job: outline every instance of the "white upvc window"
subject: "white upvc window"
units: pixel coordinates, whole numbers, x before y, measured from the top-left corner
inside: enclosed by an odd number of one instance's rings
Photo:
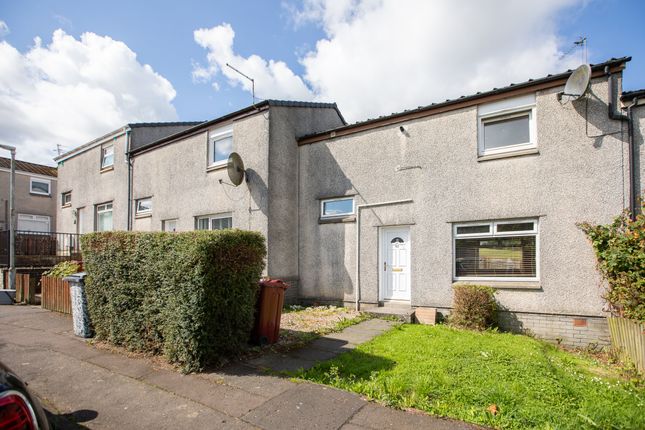
[[[136,200],[136,214],[139,215],[150,214],[152,211],[152,198],[150,197],[146,197],[148,198],[143,198]]]
[[[320,218],[329,218],[349,216],[354,214],[355,208],[354,197],[350,196],[351,197],[340,197],[321,200],[320,205]]]
[[[539,277],[539,246],[538,219],[526,219],[474,222],[453,225],[453,280],[460,281],[537,281]]]
[[[30,193],[39,195],[50,196],[51,190],[51,181],[46,179],[42,179],[33,177],[30,177]]]
[[[486,104],[478,106],[478,152],[479,156],[509,153],[537,148],[536,107],[535,94],[527,95]]]
[[[208,133],[208,166],[218,166],[226,164],[229,156],[233,149],[233,132],[231,128],[219,128],[221,129],[210,130]]]
[[[166,220],[162,220],[162,231],[169,232],[176,232],[177,230],[178,219],[170,219]]]
[[[27,214],[18,214],[17,221],[17,230],[21,231],[40,232],[50,232],[50,217],[48,216]]]
[[[96,231],[109,231],[113,230],[113,207],[112,202],[96,205]]]
[[[220,230],[225,229],[232,228],[232,213],[224,213],[221,214],[202,216],[196,218],[196,230]]]
[[[71,206],[72,191],[68,191],[61,194],[61,206],[64,207]]]
[[[114,145],[110,144],[102,147],[101,150],[101,169],[112,167],[114,164]]]

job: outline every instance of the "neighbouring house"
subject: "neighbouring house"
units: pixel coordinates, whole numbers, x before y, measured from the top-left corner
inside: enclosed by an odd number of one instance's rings
[[[25,255],[27,249],[37,250],[47,250],[49,254],[56,254],[55,240],[50,237],[56,226],[57,169],[53,167],[24,161],[16,160],[15,165],[15,197],[16,235],[16,266],[21,271],[41,265],[42,261],[36,261],[30,256]],[[10,193],[11,159],[0,156],[0,285],[5,286],[5,274],[9,266],[9,247],[10,211],[9,207]]]
[[[128,219],[128,203],[131,160],[128,156],[129,152],[159,139],[194,126],[201,122],[168,122],[164,123],[138,123],[128,124],[57,157],[59,173],[58,204],[56,209],[58,216],[58,231],[80,234],[93,231],[115,230],[128,230],[130,226]]]
[[[16,176],[15,193],[15,211],[17,218],[17,230],[23,230],[41,232],[48,232],[54,230],[56,223],[57,168],[49,166],[16,160],[15,167]],[[9,230],[10,220],[9,210],[11,163],[11,158],[0,157],[0,231]]]
[[[261,231],[268,240],[267,275],[288,280],[292,301],[339,303],[363,308],[392,305],[436,309],[439,314],[449,314],[454,283],[477,283],[497,288],[502,328],[528,330],[542,337],[569,345],[609,342],[601,285],[592,249],[576,222],[608,223],[625,208],[634,207],[643,174],[644,91],[621,93],[623,75],[629,56],[591,66],[592,78],[586,95],[575,102],[561,96],[569,71],[353,124],[346,125],[336,105],[269,100],[140,146],[113,152],[131,161],[122,164],[120,178],[108,183],[102,177],[99,151],[78,162],[74,151],[59,158],[59,190],[84,195],[85,231],[111,229],[184,231],[195,229],[241,228]],[[240,153],[246,168],[246,181],[237,187],[229,182],[225,163],[232,151]],[[79,215],[61,208],[58,213],[59,229],[67,229]],[[93,147],[100,148],[106,141],[97,140]]]

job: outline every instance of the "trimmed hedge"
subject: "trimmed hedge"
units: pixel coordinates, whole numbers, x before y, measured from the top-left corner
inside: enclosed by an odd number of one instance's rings
[[[180,365],[184,372],[195,371],[226,356],[234,354],[248,341],[253,323],[255,303],[266,250],[264,236],[255,232],[229,229],[220,231],[199,231],[178,233],[136,232],[107,232],[86,234],[81,237],[90,320],[98,338],[131,350],[164,355],[169,362]]]
[[[449,317],[449,324],[459,327],[474,330],[484,330],[492,326],[495,322],[495,314],[497,309],[497,305],[495,299],[495,290],[490,287],[478,285],[459,284],[454,286],[454,292],[453,309]]]

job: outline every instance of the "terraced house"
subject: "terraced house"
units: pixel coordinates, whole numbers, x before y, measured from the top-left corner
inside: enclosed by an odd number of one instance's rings
[[[625,208],[636,209],[643,172],[644,91],[621,92],[622,75],[630,58],[626,57],[591,66],[591,80],[584,96],[574,101],[563,93],[570,71],[354,124],[346,124],[335,104],[265,101],[211,121],[194,125],[142,145],[115,144],[111,153],[105,146],[113,137],[90,143],[95,152],[76,150],[59,158],[59,188],[62,204],[58,211],[59,231],[82,224],[80,231],[117,229],[183,231],[195,229],[241,228],[261,231],[268,239],[267,275],[289,280],[291,300],[342,303],[348,306],[416,309],[426,308],[449,314],[454,283],[487,284],[497,289],[502,327],[526,331],[570,345],[608,342],[601,286],[591,247],[576,222],[608,223]],[[238,186],[231,183],[226,169],[230,152],[238,152],[245,164],[245,181]],[[113,173],[102,173],[104,158],[114,157]],[[66,209],[64,193],[71,193],[72,203]],[[103,179],[105,174],[115,175],[112,183]],[[74,202],[74,195],[83,195],[83,203]]]

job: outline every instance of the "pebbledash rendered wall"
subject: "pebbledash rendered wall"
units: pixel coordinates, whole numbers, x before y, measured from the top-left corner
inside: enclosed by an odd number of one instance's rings
[[[595,266],[595,259],[591,246],[576,222],[608,223],[628,205],[627,130],[625,124],[607,118],[608,87],[606,77],[592,79],[589,98],[566,104],[557,100],[560,87],[536,91],[537,154],[478,161],[477,105],[301,146],[299,151],[300,173],[299,207],[300,215],[300,295],[306,301],[353,302],[356,264],[356,222],[353,216],[336,223],[321,223],[318,199],[355,194],[356,204],[412,199],[414,203],[367,209],[361,211],[361,301],[365,307],[378,304],[378,271],[379,227],[409,224],[411,247],[411,307],[435,307],[447,314],[452,304],[453,224],[458,222],[530,218],[539,219],[539,283],[530,285],[496,283],[498,300],[505,310],[500,316],[504,328],[529,331],[541,337],[579,346],[594,342],[606,344],[608,331],[601,297],[603,285]],[[588,108],[588,125],[584,118]]]
[[[125,131],[120,129],[97,140],[97,144],[68,158],[62,158],[58,163],[57,231],[67,233],[87,233],[95,230],[95,209],[96,205],[108,202],[113,202],[113,224],[115,230],[127,230],[127,164],[125,160]],[[101,169],[101,158],[102,146],[114,144],[114,162],[111,168]],[[67,206],[61,206],[61,193],[71,192],[71,204]]]
[[[151,197],[153,208],[150,214],[135,216],[133,230],[156,231],[162,230],[162,220],[176,219],[178,231],[187,231],[196,229],[196,218],[204,215],[231,214],[233,228],[260,231],[267,239],[268,254],[265,275],[286,280],[292,286],[287,292],[287,300],[294,303],[298,295],[298,222],[297,203],[298,193],[297,136],[340,126],[343,122],[335,108],[326,107],[306,107],[275,105],[271,101],[268,108],[232,119],[201,127],[189,136],[135,154],[133,164],[133,200]],[[208,129],[232,129],[233,143],[232,150],[240,154],[245,164],[247,181],[237,187],[231,185],[225,165],[214,170],[207,167],[207,145]]]

